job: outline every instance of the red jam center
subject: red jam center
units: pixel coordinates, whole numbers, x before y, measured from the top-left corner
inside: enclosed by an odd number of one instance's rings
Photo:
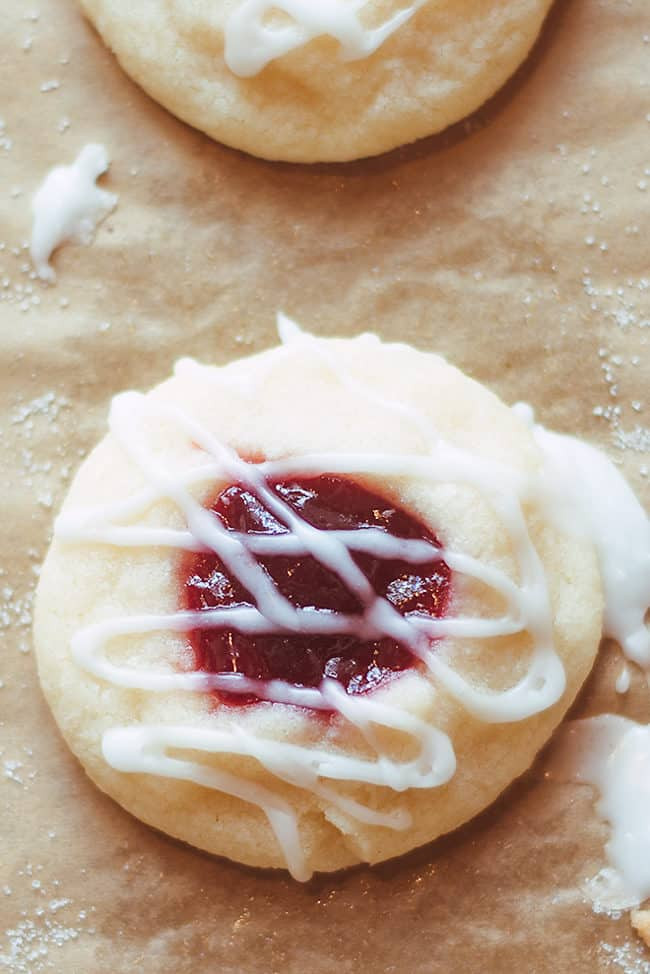
[[[388,637],[365,642],[353,634],[310,635],[282,632],[247,634],[224,628],[201,628],[200,618],[190,636],[195,669],[213,674],[238,673],[264,681],[279,679],[300,687],[316,687],[326,677],[340,682],[349,694],[370,691],[397,673],[418,664],[406,646]],[[330,475],[268,484],[271,490],[306,522],[324,531],[374,528],[398,538],[421,539],[439,547],[437,539],[421,522],[353,481]],[[449,597],[450,569],[441,559],[415,563],[353,551],[352,555],[378,595],[385,597],[403,617],[415,613],[438,618],[445,614]],[[312,556],[264,555],[257,559],[280,593],[297,608],[314,608],[361,616],[362,604],[339,577]],[[214,553],[185,555],[181,569],[184,607],[198,612],[219,607],[255,606],[255,600]],[[210,508],[228,530],[253,535],[287,535],[289,530],[249,488],[235,484],[220,492]],[[248,703],[257,698],[229,693],[218,696],[230,703]]]

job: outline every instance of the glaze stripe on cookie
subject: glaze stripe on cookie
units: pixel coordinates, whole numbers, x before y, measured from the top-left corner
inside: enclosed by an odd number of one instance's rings
[[[397,30],[411,18],[427,0],[417,0],[392,15],[380,26],[370,28],[363,25],[360,17],[368,0],[319,0],[318,4],[307,0],[242,0],[225,22],[225,62],[232,72],[241,77],[251,77],[257,74],[272,61],[308,43],[315,38],[326,35],[340,42],[340,55],[343,61],[359,60],[372,54]],[[279,12],[291,22],[281,25],[269,22],[267,18]]]

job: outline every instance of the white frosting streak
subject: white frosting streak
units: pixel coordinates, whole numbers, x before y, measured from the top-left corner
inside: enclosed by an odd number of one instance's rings
[[[140,727],[117,728],[107,731],[102,740],[103,754],[108,763],[117,770],[134,773],[145,773],[192,782],[230,795],[263,808],[269,822],[285,853],[288,869],[297,880],[306,881],[311,877],[302,857],[296,817],[290,804],[267,788],[224,771],[168,755],[166,749],[172,747],[176,750],[184,748],[212,753],[247,753],[245,749],[237,751],[232,735],[227,736],[226,744],[217,732],[199,731],[189,727],[144,725]]]
[[[540,489],[548,494],[550,504],[563,519],[563,526],[568,530],[591,539],[598,552],[605,597],[604,633],[618,642],[627,658],[646,670],[650,670],[650,630],[645,619],[650,605],[650,520],[624,478],[605,454],[592,446],[575,438],[551,432],[535,424],[531,430],[546,459],[544,479]],[[514,410],[531,425],[533,418],[531,408],[520,404]],[[625,692],[627,681],[623,676],[620,682],[620,692]]]
[[[56,167],[49,172],[32,200],[33,224],[30,251],[32,261],[39,278],[48,282],[55,282],[56,274],[49,262],[53,251],[63,243],[70,240],[84,244],[91,244],[97,225],[116,207],[118,196],[96,186],[96,180],[108,169],[109,159],[105,148],[98,144],[88,144],[83,148],[75,161],[70,165]]]
[[[242,0],[228,18],[225,27],[225,62],[232,72],[241,77],[251,77],[258,74],[269,63],[321,36],[327,35],[340,42],[340,56],[345,62],[361,59],[372,54],[428,0],[415,0],[391,16],[380,26],[373,28],[364,27],[359,16],[368,5],[368,0]]]

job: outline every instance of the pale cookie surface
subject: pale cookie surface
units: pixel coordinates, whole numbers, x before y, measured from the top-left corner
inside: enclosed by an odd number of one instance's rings
[[[593,663],[600,639],[603,601],[593,544],[566,535],[542,487],[543,459],[527,424],[486,390],[436,356],[365,336],[352,340],[321,340],[284,324],[284,346],[218,369],[183,360],[172,378],[145,396],[124,393],[112,402],[109,435],[86,460],[72,486],[41,576],[34,629],[42,686],[66,740],[97,784],[145,822],[201,848],[255,866],[288,867],[295,877],[393,857],[453,829],[488,805],[512,780],[526,770],[569,706]],[[284,555],[303,551],[334,570],[364,606],[363,619],[317,610],[319,593],[303,612],[283,603],[257,562],[269,537],[222,529],[205,509],[228,484],[247,487],[277,514],[278,498],[269,483],[324,475],[359,485],[415,518],[437,542],[450,574],[448,606],[434,619],[421,610],[401,614],[356,579],[349,552],[376,547],[386,558],[397,542],[416,570],[423,557],[417,541],[399,542],[383,532],[316,530],[285,506],[278,515],[289,528],[278,536]],[[259,700],[235,705],[209,689],[189,646],[198,619],[183,600],[183,564],[213,550],[255,597],[247,610],[230,600],[231,626],[240,633],[296,631],[308,652],[312,635],[325,625],[364,638],[398,632],[414,663],[369,692],[347,693],[335,678],[302,686],[279,680],[254,685]],[[237,687],[232,682],[209,684],[213,691]]]
[[[226,144],[266,158],[301,162],[344,161],[376,154],[440,131],[473,111],[498,90],[525,59],[537,36],[552,0],[366,0],[331,0],[313,5],[311,0],[283,0],[273,4],[260,0],[166,0],[135,3],[124,0],[81,0],[82,6],[126,71],[151,95],[180,118]]]

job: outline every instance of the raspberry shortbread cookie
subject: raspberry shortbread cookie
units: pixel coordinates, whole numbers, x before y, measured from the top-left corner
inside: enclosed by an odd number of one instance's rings
[[[550,464],[523,412],[513,411],[441,358],[365,335],[353,340],[316,340],[282,319],[283,346],[218,369],[182,359],[171,378],[147,394],[121,393],[111,404],[109,433],[84,463],[70,490],[40,579],[35,628],[41,683],[66,740],[96,784],[144,821],[203,849],[255,866],[288,868],[295,877],[393,857],[451,830],[484,808],[529,765],[571,703],[594,661],[601,633],[604,596],[593,542],[572,534]]]
[[[150,94],[177,116],[226,144],[266,158],[304,162],[349,160],[376,154],[439,131],[473,111],[498,90],[528,55],[552,0],[261,0],[83,0],[81,4],[126,71]]]

